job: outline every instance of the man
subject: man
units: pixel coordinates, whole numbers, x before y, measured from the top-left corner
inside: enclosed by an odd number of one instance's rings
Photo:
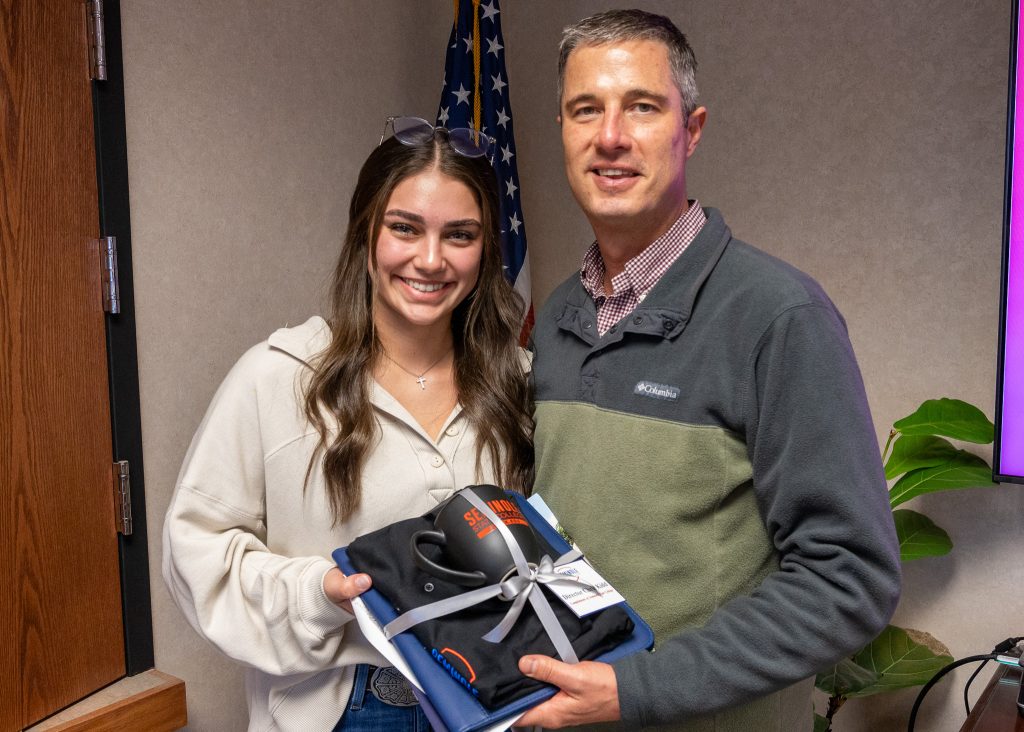
[[[593,16],[564,31],[559,60],[560,118],[567,179],[596,236],[580,271],[558,288],[540,312],[535,329],[537,489],[597,568],[653,626],[657,652],[632,656],[610,665],[586,662],[573,667],[545,657],[526,656],[519,665],[524,674],[561,686],[561,692],[523,717],[519,724],[554,727],[621,719],[629,729],[668,723],[685,730],[810,730],[813,675],[871,640],[888,622],[899,595],[898,550],[872,422],[843,319],[818,285],[805,274],[732,237],[720,213],[687,199],[685,169],[701,138],[708,111],[696,104],[693,52],[671,20],[640,11],[611,11]]]

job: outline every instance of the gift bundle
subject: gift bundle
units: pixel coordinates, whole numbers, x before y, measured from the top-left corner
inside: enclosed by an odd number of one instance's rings
[[[467,487],[426,515],[401,521],[358,538],[334,556],[345,573],[364,572],[373,578],[373,589],[362,598],[390,641],[414,671],[424,708],[436,726],[441,723],[451,732],[471,732],[514,717],[551,696],[557,689],[522,675],[517,668],[520,656],[543,653],[573,664],[580,660],[610,661],[654,645],[651,630],[624,601],[590,612],[581,612],[572,598],[598,597],[601,593],[581,569],[585,561],[522,497],[489,485]]]

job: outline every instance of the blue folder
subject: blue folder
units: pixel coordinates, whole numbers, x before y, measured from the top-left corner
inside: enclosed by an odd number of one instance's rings
[[[499,709],[489,710],[448,674],[422,645],[412,632],[406,631],[393,638],[391,642],[411,667],[422,685],[427,698],[422,704],[435,729],[439,718],[445,729],[436,732],[474,732],[526,711],[553,696],[557,691],[556,687],[546,686]],[[653,648],[654,636],[650,627],[627,603],[619,603],[635,624],[632,636],[614,649],[593,660],[609,663],[634,653]],[[508,493],[517,503],[520,509],[533,527],[557,552],[564,553],[571,548],[552,526],[519,494]],[[383,626],[397,617],[397,613],[389,601],[378,591],[371,589],[361,596],[367,608]],[[358,572],[350,562],[345,548],[338,548],[332,555],[341,570],[347,574]]]

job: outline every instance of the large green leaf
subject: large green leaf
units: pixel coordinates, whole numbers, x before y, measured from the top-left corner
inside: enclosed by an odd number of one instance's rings
[[[815,713],[814,716],[814,723],[813,732],[829,732],[831,728],[830,721],[826,718]]]
[[[945,463],[957,454],[957,449],[948,440],[932,435],[903,435],[892,444],[892,452],[885,464],[885,479],[890,479],[914,469],[936,466]]]
[[[909,561],[925,557],[946,555],[952,548],[952,542],[948,534],[930,520],[927,516],[907,509],[898,509],[892,512],[899,541],[901,561]]]
[[[936,400],[927,400],[912,414],[894,423],[893,428],[905,435],[938,435],[979,444],[988,444],[994,440],[994,426],[978,408],[959,400],[944,398]]]
[[[876,682],[850,694],[849,697],[861,697],[902,688],[926,684],[939,670],[953,660],[946,647],[927,633],[890,625],[873,641],[852,657],[855,663],[877,674],[879,678]]]
[[[856,663],[851,659],[845,658],[834,666],[818,674],[815,681],[815,686],[831,696],[848,696],[852,693],[872,685],[879,680],[879,674]]]
[[[890,490],[890,504],[894,507],[906,501],[923,494],[954,489],[994,486],[991,468],[982,458],[961,450],[950,460],[940,465],[914,470],[904,475]]]

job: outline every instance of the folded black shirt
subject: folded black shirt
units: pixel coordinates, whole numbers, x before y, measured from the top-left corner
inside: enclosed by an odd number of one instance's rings
[[[520,657],[529,654],[556,656],[556,651],[531,605],[527,603],[514,627],[502,642],[495,644],[481,638],[503,619],[511,603],[495,598],[455,613],[416,625],[411,630],[437,662],[488,709],[500,708],[543,687],[544,683],[522,676],[517,665]],[[347,548],[348,557],[355,568],[370,575],[375,589],[382,593],[399,613],[467,592],[467,588],[433,576],[421,570],[413,563],[409,540],[416,531],[433,528],[432,515],[401,521],[356,539]],[[634,623],[624,610],[616,605],[580,619],[548,590],[544,589],[553,610],[580,660],[592,659],[616,647],[630,637]],[[440,564],[445,564],[439,547],[421,543],[421,553]],[[556,560],[558,554],[539,537],[549,556]]]

